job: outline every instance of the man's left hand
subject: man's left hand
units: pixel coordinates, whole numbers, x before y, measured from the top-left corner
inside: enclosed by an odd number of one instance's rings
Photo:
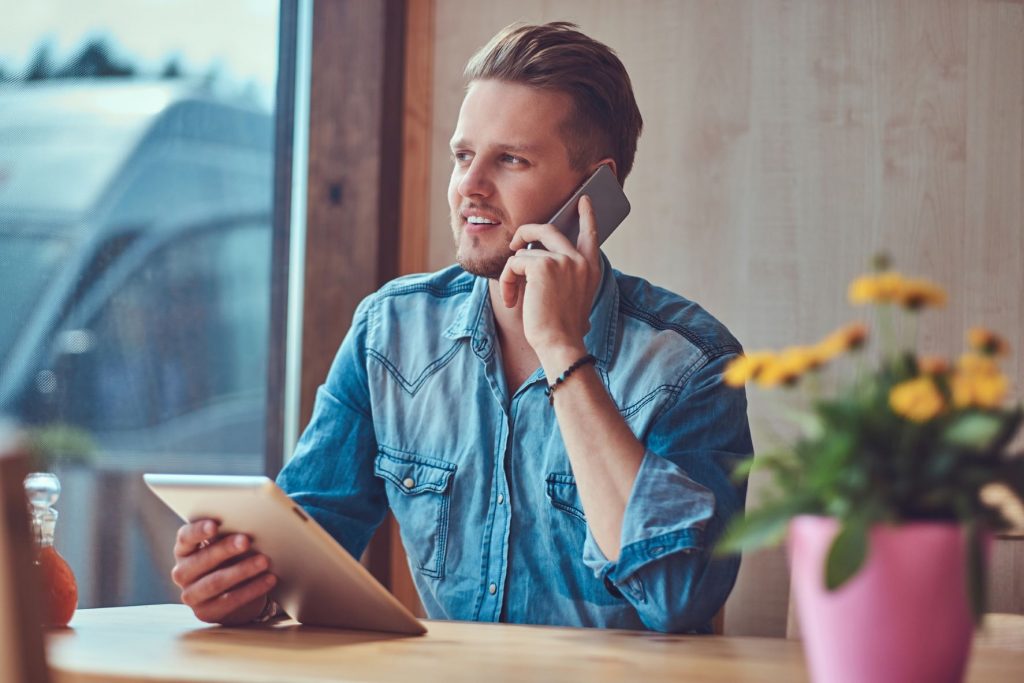
[[[595,215],[589,197],[583,195],[578,205],[581,229],[575,246],[552,224],[525,224],[517,228],[509,247],[516,252],[507,262],[499,280],[504,306],[514,308],[522,297],[524,331],[527,341],[543,362],[545,355],[559,351],[571,351],[569,355],[585,353],[584,338],[589,329],[589,315],[601,275],[601,264]],[[530,242],[539,242],[545,249],[525,249]]]

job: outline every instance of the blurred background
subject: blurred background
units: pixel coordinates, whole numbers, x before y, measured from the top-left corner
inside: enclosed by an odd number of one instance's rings
[[[925,353],[959,354],[963,329],[981,324],[1004,334],[1015,348],[1004,366],[1019,401],[1024,378],[1024,4],[1019,0],[473,0],[224,0],[42,1],[22,5],[0,0],[0,351],[0,410],[22,421],[65,485],[56,542],[81,579],[81,607],[177,600],[168,577],[173,518],[142,487],[139,472],[276,473],[310,410],[312,398],[362,296],[399,273],[439,269],[453,261],[445,191],[450,171],[447,147],[463,92],[462,71],[468,57],[510,21],[570,20],[617,51],[630,74],[646,124],[627,191],[634,212],[604,247],[613,265],[702,303],[751,350],[810,342],[862,314],[846,304],[846,286],[881,249],[890,253],[898,270],[939,281],[951,293],[947,309],[924,317],[918,333]],[[787,620],[788,578],[781,550],[747,556],[726,612],[726,633],[782,636]],[[997,541],[992,569],[993,609],[1024,614],[1024,542]],[[390,522],[369,552],[373,571],[407,603],[416,602]],[[757,449],[765,450],[785,428],[774,416],[786,395],[750,393],[750,415]]]
[[[141,486],[139,471],[263,473],[270,299],[273,144],[279,3],[274,0],[177,1],[129,0],[4,2],[0,6],[0,179],[0,410],[28,426],[31,439],[64,484],[56,543],[79,577],[81,607],[175,601],[167,574],[173,518]]]

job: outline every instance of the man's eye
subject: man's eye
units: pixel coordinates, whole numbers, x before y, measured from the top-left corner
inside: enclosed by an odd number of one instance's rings
[[[467,163],[470,159],[470,154],[467,152],[453,152],[451,156],[452,160],[457,163]]]
[[[526,160],[520,157],[508,154],[504,154],[502,158],[504,162],[513,165],[526,165]]]

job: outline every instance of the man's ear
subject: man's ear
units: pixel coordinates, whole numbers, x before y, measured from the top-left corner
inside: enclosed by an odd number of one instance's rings
[[[608,165],[615,176],[618,179],[617,167],[614,159],[607,157],[593,164],[589,169],[588,176],[593,173],[602,165]]]

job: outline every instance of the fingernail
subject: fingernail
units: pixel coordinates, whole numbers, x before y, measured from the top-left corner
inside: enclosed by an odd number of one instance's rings
[[[215,532],[215,528],[213,523],[208,521],[203,525],[202,529],[203,533],[208,534],[206,535],[211,535]]]
[[[254,559],[255,568],[259,570],[263,570],[267,568],[268,565],[266,556],[257,556],[255,560]]]
[[[264,584],[268,586],[272,586],[277,582],[277,577],[272,574],[268,574],[264,579]]]
[[[246,541],[245,536],[239,535],[234,538],[234,546],[238,549],[244,549]]]

